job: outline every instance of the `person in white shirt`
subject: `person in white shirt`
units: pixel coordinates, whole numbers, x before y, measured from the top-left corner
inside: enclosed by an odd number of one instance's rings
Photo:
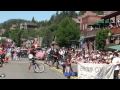
[[[119,28],[120,24],[120,20],[117,20],[117,25]]]
[[[114,53],[114,59],[113,57],[112,64],[116,65],[115,66],[114,71],[114,79],[119,79],[119,75],[120,65],[120,58],[117,52]]]
[[[108,26],[111,28],[113,28],[113,25],[111,24]]]
[[[51,48],[50,48],[45,52],[48,54],[50,54]]]
[[[92,31],[94,29],[91,25],[90,30]]]
[[[65,52],[64,48],[63,48],[59,50],[59,54],[61,55],[64,60],[65,58]]]

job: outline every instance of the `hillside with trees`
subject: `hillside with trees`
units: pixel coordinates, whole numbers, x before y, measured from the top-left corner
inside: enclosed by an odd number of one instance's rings
[[[16,40],[21,40],[22,38],[27,39],[31,38],[30,37],[34,38],[40,36],[38,37],[43,37],[43,46],[49,46],[53,40],[56,40],[57,43],[61,45],[59,46],[66,46],[70,44],[69,40],[77,40],[75,41],[79,40],[80,35],[79,28],[76,23],[71,19],[74,17],[76,17],[84,14],[86,12],[84,11],[77,12],[73,11],[56,11],[56,14],[55,14],[51,16],[50,20],[47,21],[45,20],[37,22],[35,21],[34,16],[31,20],[31,21],[24,20],[20,19],[11,19],[1,24],[0,23],[0,28],[5,28],[6,30],[6,31],[2,36],[8,37],[13,39],[17,44],[19,46],[18,44],[20,43],[17,43],[22,41],[18,41]],[[39,27],[37,30],[26,30],[20,31],[19,27],[18,29],[17,27],[15,32],[13,29],[13,31],[9,31],[10,26],[13,24],[19,24],[24,22],[32,22],[36,23]],[[98,14],[100,14],[103,12],[101,11],[92,11],[95,12]]]
[[[19,25],[20,23],[27,22],[31,22],[26,20],[20,19],[12,19],[5,21],[5,22],[0,24],[1,28],[9,29],[12,25],[12,24],[16,24]]]

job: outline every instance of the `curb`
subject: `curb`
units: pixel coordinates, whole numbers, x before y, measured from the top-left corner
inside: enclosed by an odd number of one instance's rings
[[[62,70],[61,69],[57,69],[54,67],[50,67],[50,69],[58,72],[62,74],[63,74]],[[71,76],[71,79],[77,79],[79,78],[75,76]]]

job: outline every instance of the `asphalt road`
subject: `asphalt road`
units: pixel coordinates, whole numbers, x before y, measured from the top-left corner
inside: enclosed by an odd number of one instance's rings
[[[2,79],[66,79],[63,74],[51,69],[51,68],[48,67],[50,66],[45,65],[45,72],[41,73],[34,73],[33,70],[28,71],[30,70],[28,70],[29,62],[28,60],[23,60],[19,61],[10,61],[10,62],[5,64],[1,69],[0,67],[0,74],[5,74],[6,76],[6,77]]]

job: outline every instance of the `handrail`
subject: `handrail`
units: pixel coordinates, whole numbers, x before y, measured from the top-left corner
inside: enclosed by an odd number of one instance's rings
[[[92,37],[96,36],[96,34],[99,29],[95,29],[91,31],[87,31],[84,33],[85,37]]]

